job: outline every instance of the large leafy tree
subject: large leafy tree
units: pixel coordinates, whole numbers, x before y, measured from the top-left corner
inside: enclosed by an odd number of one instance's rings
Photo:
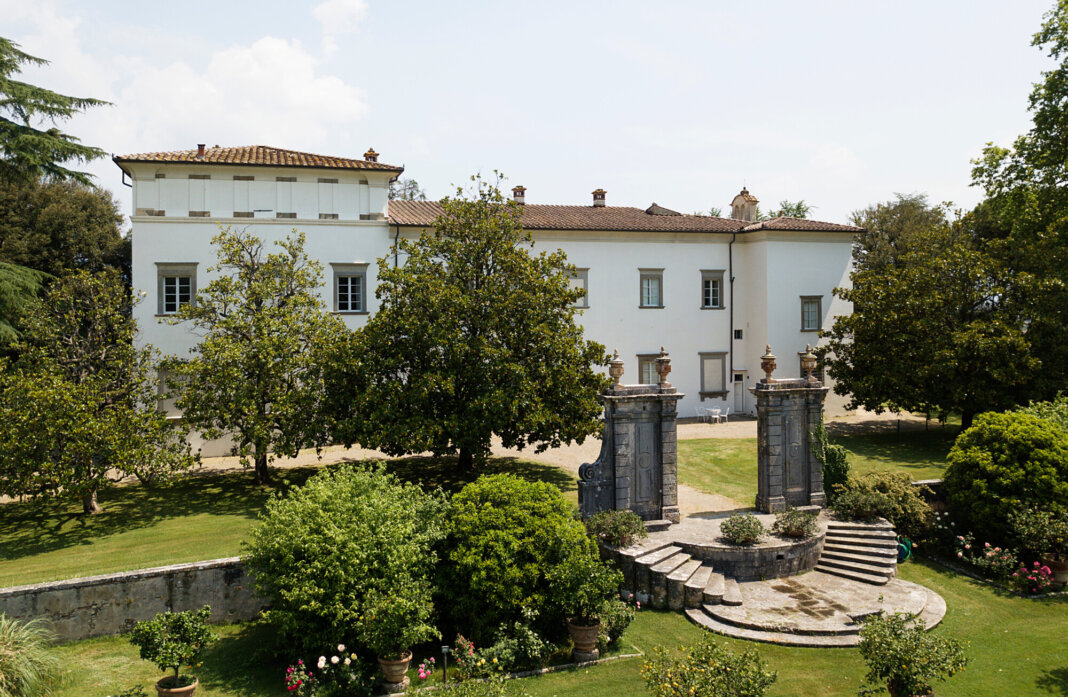
[[[950,204],[930,205],[926,194],[898,194],[892,200],[874,204],[852,213],[850,223],[865,230],[856,236],[853,251],[853,265],[856,270],[872,270],[900,266],[901,257],[912,244],[914,236],[927,233],[932,230],[945,230],[949,222]]]
[[[476,177],[470,190],[442,200],[442,212],[433,229],[414,241],[399,240],[400,266],[392,266],[392,256],[379,260],[377,296],[381,307],[350,345],[349,375],[342,374],[346,384],[334,391],[342,405],[340,438],[396,454],[417,453],[458,454],[460,467],[469,468],[488,454],[494,434],[508,447],[534,446],[539,450],[582,439],[600,430],[597,393],[607,381],[595,368],[607,362],[603,346],[584,339],[574,305],[582,294],[568,284],[573,270],[561,251],[531,254],[532,238],[522,230],[520,208],[503,197],[497,187]]]
[[[59,130],[57,124],[88,108],[108,104],[102,100],[67,96],[15,79],[25,65],[45,65],[48,61],[23,52],[16,43],[0,36],[0,179],[9,179],[74,181],[89,185],[92,176],[66,167],[67,163],[85,163],[103,156],[104,150],[80,143],[78,138]]]
[[[52,282],[45,298],[29,312],[18,360],[0,370],[0,493],[11,495],[53,495],[63,493],[81,497],[85,513],[98,513],[97,492],[114,480],[133,473],[144,481],[157,481],[193,463],[185,438],[158,408],[153,350],[135,347],[136,324],[129,313],[133,299],[118,274],[113,270],[94,275],[81,271]]]
[[[220,274],[198,293],[194,302],[183,307],[171,322],[190,322],[195,332],[204,334],[189,359],[170,361],[167,366],[179,395],[176,404],[188,425],[211,437],[233,436],[233,453],[254,467],[257,484],[269,479],[269,462],[276,456],[295,456],[300,449],[325,444],[328,432],[322,409],[324,395],[323,372],[333,348],[343,342],[346,328],[336,316],[326,313],[318,294],[323,268],[304,253],[305,234],[297,233],[276,244],[278,251],[270,254],[262,240],[247,232],[224,227],[214,239],[219,263],[212,269]]]

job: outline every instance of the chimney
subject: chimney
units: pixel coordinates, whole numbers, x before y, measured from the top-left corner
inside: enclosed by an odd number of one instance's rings
[[[731,205],[731,218],[737,220],[748,222],[754,222],[756,219],[756,207],[759,202],[757,198],[750,194],[744,186],[740,193],[733,198]]]
[[[204,159],[205,155],[205,149],[206,145],[202,143],[197,145],[197,152],[196,159]]]
[[[365,161],[372,162],[376,162],[379,154],[371,147],[363,156]]]
[[[593,198],[593,207],[606,207],[605,199],[606,191],[600,188],[598,188],[592,192]]]
[[[521,205],[525,205],[525,195],[526,187],[519,185],[512,188],[513,198],[516,204]]]

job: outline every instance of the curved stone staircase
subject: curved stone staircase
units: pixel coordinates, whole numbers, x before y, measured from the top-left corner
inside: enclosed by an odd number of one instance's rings
[[[837,522],[831,521],[828,526],[822,553],[814,570],[874,585],[884,585],[897,574],[897,535],[892,525],[886,521],[870,523]]]

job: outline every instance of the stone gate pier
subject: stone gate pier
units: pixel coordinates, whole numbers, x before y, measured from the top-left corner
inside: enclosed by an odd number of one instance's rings
[[[655,363],[660,381],[655,385],[624,385],[620,382],[623,372],[623,362],[616,351],[608,369],[614,383],[599,397],[605,409],[601,452],[595,462],[582,465],[579,469],[579,506],[584,518],[605,510],[632,510],[644,520],[678,523],[680,519],[677,491],[677,402],[684,397],[666,380],[671,369],[669,356],[663,348]]]

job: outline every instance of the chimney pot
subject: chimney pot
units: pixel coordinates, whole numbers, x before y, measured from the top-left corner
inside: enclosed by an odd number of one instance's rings
[[[369,148],[369,150],[363,154],[364,159],[369,162],[377,162],[379,153],[376,152],[373,148]]]
[[[515,202],[519,205],[525,205],[525,195],[526,187],[519,185],[512,188],[513,198]]]
[[[197,153],[196,157],[199,159],[203,159],[205,156],[205,150],[206,144],[200,143],[197,147]]]
[[[605,200],[606,190],[599,188],[592,192],[593,198],[593,207],[605,207],[606,203]]]

